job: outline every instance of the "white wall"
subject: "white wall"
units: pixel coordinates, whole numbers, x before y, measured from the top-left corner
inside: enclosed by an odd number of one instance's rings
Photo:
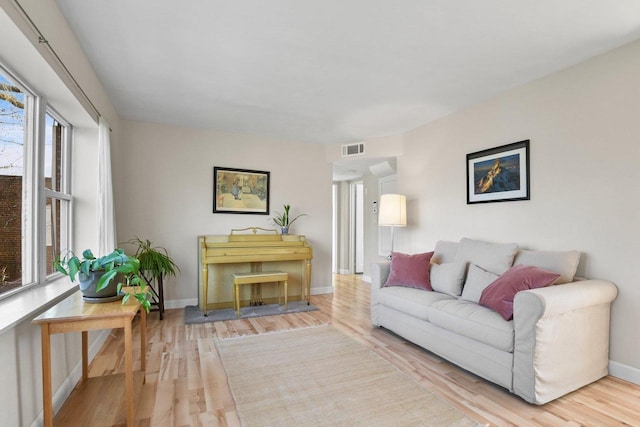
[[[269,218],[286,203],[291,205],[292,213],[308,213],[292,225],[290,233],[305,235],[313,248],[312,293],[331,292],[331,269],[332,167],[324,158],[324,146],[280,141],[258,137],[138,122],[123,121],[123,143],[115,147],[113,160],[118,240],[122,242],[137,236],[166,248],[181,270],[181,276],[165,281],[165,300],[170,301],[170,306],[182,306],[196,301],[198,285],[197,235],[228,235],[231,229],[253,226],[273,228]],[[212,214],[213,166],[266,171],[270,172],[270,215]]]
[[[640,289],[635,258],[639,253],[640,169],[638,162],[640,151],[640,42],[635,42],[582,64],[404,134],[404,155],[398,159],[399,190],[408,196],[408,228],[398,230],[398,248],[410,252],[431,250],[438,239],[457,240],[464,236],[500,242],[516,242],[527,248],[554,250],[576,249],[583,253],[578,274],[587,277],[608,279],[616,283],[620,292],[612,311],[611,357],[613,373],[640,381]],[[531,201],[466,205],[465,154],[525,139],[531,139]]]

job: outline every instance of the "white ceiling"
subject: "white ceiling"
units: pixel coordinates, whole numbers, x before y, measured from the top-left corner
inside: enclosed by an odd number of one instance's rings
[[[56,0],[122,117],[128,119],[260,135],[304,142],[345,143],[403,132],[512,88],[564,68],[640,37],[640,0],[220,0],[134,0]]]

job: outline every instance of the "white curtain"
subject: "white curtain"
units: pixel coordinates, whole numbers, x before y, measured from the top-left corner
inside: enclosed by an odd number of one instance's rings
[[[113,251],[116,247],[116,235],[114,205],[113,194],[111,165],[110,146],[110,129],[109,125],[103,117],[99,117],[99,137],[98,146],[99,150],[98,181],[98,250],[97,256],[103,256]]]

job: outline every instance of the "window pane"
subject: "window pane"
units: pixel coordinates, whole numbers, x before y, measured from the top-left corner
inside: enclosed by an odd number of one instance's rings
[[[57,199],[50,197],[46,197],[45,212],[46,268],[46,274],[49,275],[55,272],[52,264],[55,258],[59,255],[61,251],[69,246],[67,241],[68,231],[68,222],[67,222],[69,206],[69,201]]]
[[[44,164],[45,188],[57,191],[62,191],[61,184],[62,153],[63,139],[63,126],[54,119],[51,115],[47,113],[46,120]]]
[[[19,287],[22,283],[22,204],[25,145],[24,94],[0,72],[0,293]]]

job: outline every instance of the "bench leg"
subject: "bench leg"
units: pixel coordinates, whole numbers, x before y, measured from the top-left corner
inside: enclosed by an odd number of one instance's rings
[[[281,291],[280,282],[277,282],[278,301],[278,305],[281,305]]]

